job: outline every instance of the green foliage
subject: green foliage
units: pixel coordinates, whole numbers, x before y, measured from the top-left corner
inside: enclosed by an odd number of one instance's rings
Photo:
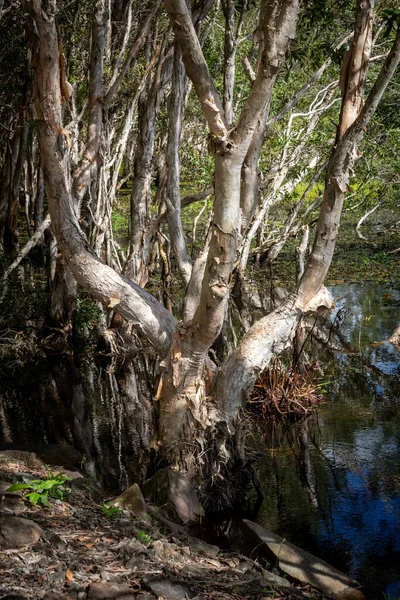
[[[137,537],[140,542],[145,545],[148,545],[151,541],[151,536],[147,534],[143,531],[140,531]]]
[[[120,242],[125,240],[128,233],[129,218],[130,208],[130,196],[131,188],[125,189],[119,191],[118,196],[118,200],[117,205],[114,209],[112,213],[112,227],[115,238]]]
[[[9,492],[13,492],[22,490],[24,494],[24,499],[33,506],[40,505],[47,507],[49,506],[49,498],[52,498],[64,501],[70,492],[65,483],[72,480],[63,473],[54,474],[52,471],[48,471],[46,480],[32,480],[26,483],[15,484],[6,490]]]
[[[75,333],[78,339],[85,339],[90,343],[92,342],[102,315],[102,310],[98,303],[96,303],[89,295],[81,295],[77,300],[77,307],[74,320],[74,327]]]
[[[47,298],[44,286],[40,280],[33,281],[26,272],[22,277],[16,269],[15,271],[11,273],[2,289],[0,296],[0,330],[6,322],[8,328],[21,330],[26,328],[28,321],[31,325],[40,326],[46,311]]]
[[[110,520],[114,519],[119,518],[122,516],[122,509],[118,506],[113,505],[108,503],[102,503],[100,506],[103,513],[106,518]]]

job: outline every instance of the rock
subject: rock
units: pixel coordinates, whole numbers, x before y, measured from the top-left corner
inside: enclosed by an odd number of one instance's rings
[[[71,596],[58,593],[59,592],[47,592],[43,598],[42,600],[72,600]]]
[[[7,464],[11,463],[26,466],[32,468],[37,468],[43,466],[43,461],[33,452],[26,451],[13,449],[3,450],[0,456],[0,464]]]
[[[359,588],[359,584],[347,576],[324,561],[290,543],[285,541],[279,536],[270,532],[259,525],[247,520],[243,520],[246,532],[251,534],[250,535],[256,543],[263,543],[278,562],[279,568],[294,579],[311,585],[319,589],[324,593],[333,595],[337,598],[345,599],[344,593],[353,593],[352,600],[366,600]]]
[[[0,481],[0,512],[9,512],[20,513],[25,511],[26,507],[20,492],[7,492],[7,489],[13,484],[5,481]]]
[[[153,549],[155,555],[161,562],[166,563],[182,561],[182,555],[179,548],[176,544],[160,540],[154,541],[152,549]]]
[[[30,444],[21,449],[10,448],[1,451],[0,458],[0,464],[10,462],[24,465],[31,468],[42,467],[46,465],[53,465],[52,470],[57,472],[61,471],[65,471],[65,468],[70,469],[75,471],[80,465],[82,458],[82,454],[75,448],[68,444]]]
[[[45,538],[49,544],[50,544],[53,549],[61,550],[65,550],[67,547],[66,543],[62,540],[60,536],[58,536],[55,532],[51,531],[45,534]]]
[[[87,598],[90,600],[135,600],[135,595],[131,588],[127,587],[126,585],[122,585],[109,583],[91,583],[88,589]]]
[[[0,548],[5,549],[14,549],[34,545],[39,539],[43,532],[43,530],[34,522],[29,519],[5,515],[1,515],[0,518]]]
[[[281,589],[281,588],[292,587],[288,580],[282,577],[267,570],[263,569],[262,572],[262,577],[260,581],[267,587],[267,583]]]
[[[145,573],[148,569],[149,561],[149,557],[142,555],[137,556],[133,556],[128,560],[126,561],[125,565],[126,569],[129,569],[133,573],[140,571]]]
[[[195,490],[190,481],[189,477],[184,474],[169,470],[169,480],[170,486],[169,490],[170,500],[174,507],[178,516],[185,525],[198,522],[201,514],[201,506]]]
[[[142,521],[146,521],[150,519],[149,518],[145,501],[142,493],[138,485],[136,483],[131,486],[122,494],[114,500],[112,504],[116,504],[127,510],[131,513],[138,519]]]
[[[81,472],[77,470],[73,469],[63,469],[62,471],[64,475],[70,479],[70,480],[67,485],[72,485],[73,482],[84,480],[84,478]]]
[[[186,475],[167,468],[162,468],[151,479],[146,482],[143,489],[146,497],[152,502],[158,506],[162,506],[166,505],[186,525],[192,524],[198,522],[202,509],[195,490],[190,481],[189,477]]]
[[[146,546],[136,539],[125,539],[120,542],[116,547],[116,549],[120,558],[127,559],[142,553],[148,554]]]
[[[0,497],[0,512],[10,512],[18,514],[23,512],[27,510],[27,508],[22,498],[12,494],[13,493],[3,494]]]
[[[21,497],[21,491],[11,492],[6,491],[13,485],[13,483],[8,481],[0,481],[0,495],[7,493],[7,494],[11,494],[15,496]]]
[[[192,598],[196,595],[192,591],[189,586],[185,584],[172,582],[166,579],[152,580],[144,577],[143,583],[157,598],[161,596],[165,600],[182,600],[186,598]]]
[[[202,554],[206,556],[216,556],[220,551],[220,547],[206,543],[197,538],[189,537],[189,547],[192,553],[197,553]]]

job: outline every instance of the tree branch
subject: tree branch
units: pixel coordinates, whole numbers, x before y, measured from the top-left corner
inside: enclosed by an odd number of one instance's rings
[[[124,79],[130,68],[133,60],[135,60],[144,44],[149,32],[151,23],[159,9],[162,0],[157,0],[141,28],[139,34],[131,48],[121,68],[119,63],[117,63],[107,91],[104,98],[104,104],[107,106],[113,98],[118,92]]]
[[[222,104],[211,76],[207,65],[190,15],[185,0],[165,0],[164,5],[169,14],[171,22],[176,38],[180,44],[183,60],[187,74],[193,83],[205,117],[212,134],[218,138],[223,139],[227,137],[227,132]]]
[[[34,50],[35,55],[34,66],[36,72],[34,94],[38,135],[44,171],[45,187],[53,229],[58,244],[69,267],[76,280],[96,298],[109,308],[114,308],[123,316],[132,322],[137,330],[151,342],[160,354],[164,354],[169,347],[176,324],[174,317],[150,294],[103,263],[93,252],[80,229],[72,201],[71,188],[65,165],[65,158],[60,151],[58,139],[62,126],[59,47],[55,16],[55,4],[50,0],[44,3],[40,0],[22,0],[23,7],[32,17],[28,23],[28,27],[35,27],[36,44]]]

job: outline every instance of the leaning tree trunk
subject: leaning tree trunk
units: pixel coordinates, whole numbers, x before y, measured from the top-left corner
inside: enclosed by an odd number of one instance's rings
[[[93,13],[90,62],[89,93],[88,109],[89,114],[86,143],[80,164],[73,176],[73,191],[75,202],[75,210],[79,213],[82,206],[83,199],[89,186],[96,178],[98,167],[101,163],[100,150],[101,136],[103,121],[103,60],[109,16],[108,4],[107,0],[96,0]],[[65,261],[62,252],[57,252],[55,268],[50,274],[50,300],[47,318],[48,324],[67,332],[71,331],[74,314],[76,309],[77,287],[75,279]],[[60,44],[60,79],[61,93],[64,99],[68,101],[72,93],[72,87],[66,79],[66,61],[62,51],[61,39]],[[69,134],[65,131],[60,131],[59,142],[61,153],[65,155],[68,150],[69,142]],[[69,171],[68,157],[65,157],[65,170]]]
[[[354,39],[349,60],[340,121],[338,129],[338,141],[332,152],[327,170],[324,196],[312,251],[307,267],[296,292],[274,311],[256,323],[247,333],[237,348],[224,364],[215,381],[211,393],[220,399],[220,407],[228,422],[233,422],[260,373],[277,353],[290,345],[301,317],[308,312],[326,311],[331,305],[330,295],[323,285],[326,274],[332,261],[342,208],[351,170],[355,160],[359,144],[384,92],[400,61],[400,27],[397,33],[394,44],[362,109],[360,99],[364,89],[371,44],[372,26],[372,1],[358,0],[357,17]]]
[[[269,107],[273,86],[290,40],[294,37],[298,10],[297,0],[288,0],[284,2],[264,2],[260,25],[264,38],[264,44],[260,46],[259,68],[255,81],[236,128],[229,132],[223,107],[207,67],[185,0],[166,0],[164,4],[169,13],[176,38],[180,45],[187,75],[192,81],[210,130],[210,148],[214,156],[215,166],[215,198],[211,240],[197,307],[194,311],[191,321],[183,323],[176,333],[168,357],[165,362],[158,395],[160,402],[160,437],[163,445],[169,452],[170,460],[181,465],[188,455],[185,440],[194,438],[196,428],[208,426],[211,410],[206,401],[210,381],[212,377],[207,360],[208,351],[220,332],[225,319],[230,289],[231,277],[240,235],[240,190],[242,166],[257,124]]]
[[[54,232],[59,246],[68,265],[77,282],[89,291],[92,295],[106,306],[117,308],[119,313],[133,323],[138,331],[151,342],[161,355],[166,353],[170,345],[176,322],[172,315],[152,296],[128,279],[120,275],[101,261],[90,248],[79,226],[74,204],[71,185],[66,166],[68,155],[61,151],[59,140],[63,130],[62,113],[63,92],[61,87],[60,54],[60,46],[56,18],[56,0],[23,0],[23,6],[30,16],[29,25],[34,41],[34,55],[35,75],[34,97],[36,112],[36,123],[43,165],[45,189]]]

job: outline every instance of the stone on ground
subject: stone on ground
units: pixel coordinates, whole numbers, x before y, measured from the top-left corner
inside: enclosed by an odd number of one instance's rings
[[[182,523],[188,525],[199,522],[201,511],[201,506],[194,488],[192,485],[188,476],[182,473],[177,472],[167,468],[162,468],[151,479],[146,482],[143,489],[146,497],[154,504],[158,506],[167,506],[173,514],[173,517],[177,516]]]
[[[132,589],[124,585],[115,584],[111,583],[93,583],[89,585],[87,596],[88,600],[135,600],[136,597]]]
[[[186,598],[193,598],[196,594],[192,592],[188,585],[174,582],[164,579],[153,580],[149,579],[143,579],[144,583],[157,598],[161,597],[165,600],[182,600]]]
[[[10,482],[4,481],[0,481],[0,512],[6,512],[20,513],[25,511],[26,507],[20,492],[7,492],[8,488],[12,485]]]
[[[0,515],[0,549],[15,549],[33,545],[38,541],[43,532],[43,531],[36,523],[29,519],[6,515]]]
[[[135,516],[138,520],[145,521],[149,520],[146,504],[142,493],[138,485],[135,483],[128,488],[125,492],[115,499],[113,503],[127,510]]]
[[[290,543],[285,541],[279,536],[248,520],[243,520],[244,525],[256,543],[263,543],[278,561],[279,568],[296,580],[313,586],[327,594],[331,594],[339,599],[365,600],[357,582],[324,561]]]

